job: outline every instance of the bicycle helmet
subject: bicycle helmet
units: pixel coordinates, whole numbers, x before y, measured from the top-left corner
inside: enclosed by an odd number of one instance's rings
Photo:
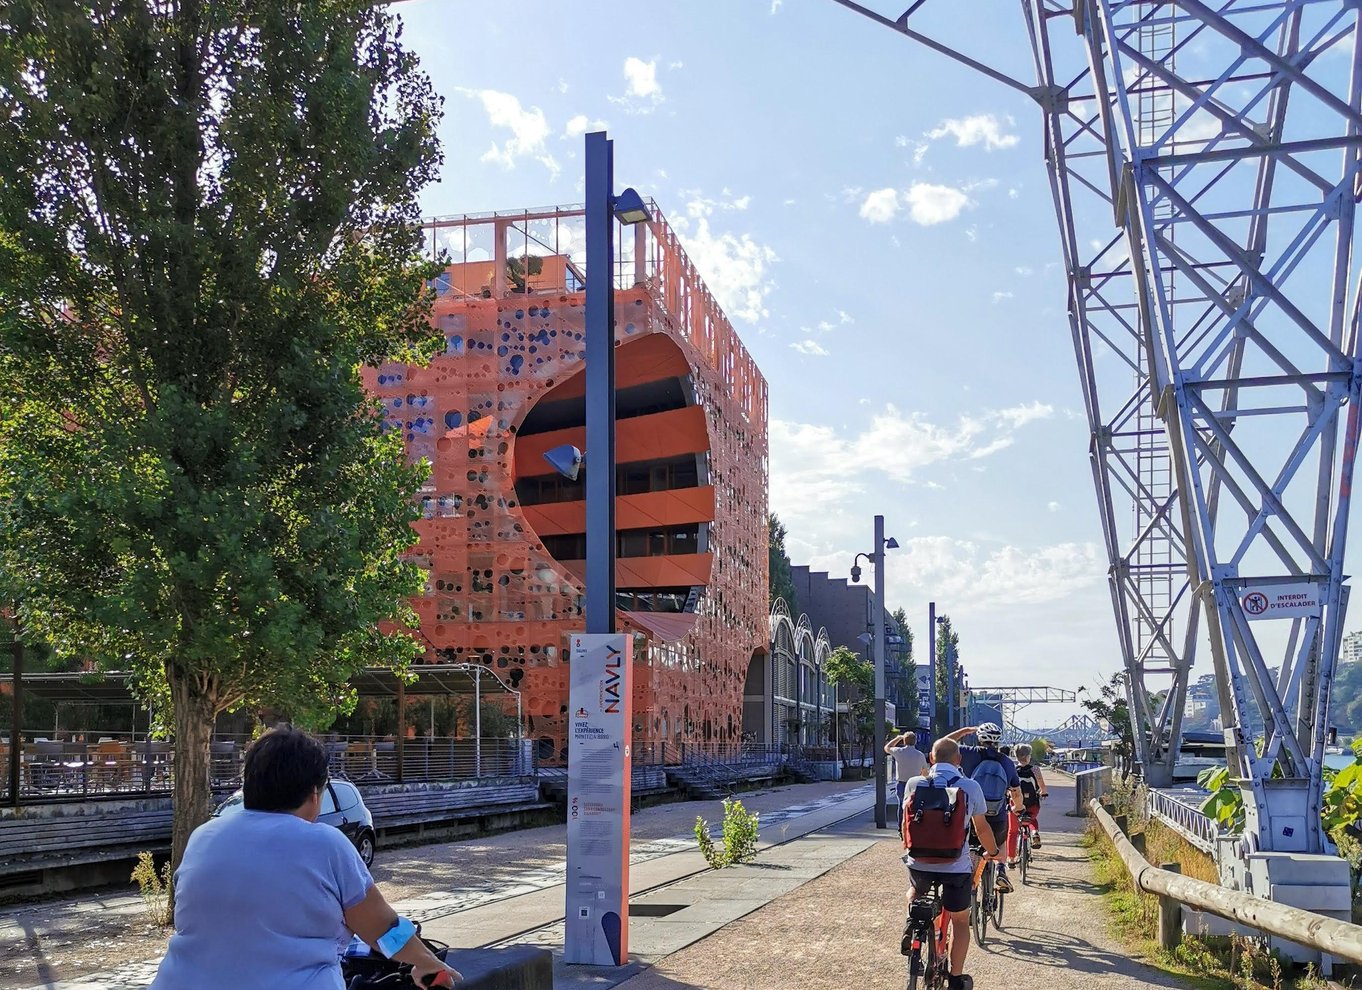
[[[996,745],[1001,739],[1002,732],[1000,727],[995,723],[987,722],[977,726],[976,733],[980,744],[987,746],[992,745]]]

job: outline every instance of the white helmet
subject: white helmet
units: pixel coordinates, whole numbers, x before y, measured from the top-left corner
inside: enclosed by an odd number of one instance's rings
[[[995,723],[987,722],[980,725],[976,728],[976,732],[979,742],[984,746],[995,745],[1000,741],[1002,733],[1001,728]]]

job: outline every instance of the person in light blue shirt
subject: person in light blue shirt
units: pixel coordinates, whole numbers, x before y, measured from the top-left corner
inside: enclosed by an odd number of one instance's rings
[[[902,856],[909,873],[908,900],[910,907],[918,892],[936,884],[940,888],[941,908],[951,916],[949,990],[967,990],[973,983],[963,971],[969,947],[970,931],[970,905],[973,883],[974,862],[967,842],[962,842],[958,856],[951,862],[925,862],[914,858],[910,852]],[[966,796],[966,808],[976,836],[988,858],[999,857],[999,848],[986,815],[987,805],[980,785],[961,773],[961,749],[955,740],[946,737],[936,741],[932,748],[932,763],[927,772],[908,781],[905,789],[904,806],[906,810],[916,788],[925,784],[957,789]],[[909,935],[905,929],[905,944]]]
[[[151,990],[344,990],[339,957],[352,932],[390,958],[413,965],[413,978],[442,978],[448,986],[460,975],[434,956],[405,919],[400,919],[378,890],[356,850],[338,829],[315,823],[328,777],[326,750],[304,732],[280,727],[257,739],[246,752],[243,774],[244,812],[212,819],[193,832],[175,876],[175,930]]]

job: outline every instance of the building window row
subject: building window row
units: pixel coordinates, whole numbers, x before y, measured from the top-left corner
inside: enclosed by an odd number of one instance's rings
[[[681,457],[657,461],[640,462],[621,465],[617,468],[616,495],[621,496],[698,487],[701,483],[697,459],[693,454]],[[522,504],[531,505],[560,502],[585,501],[586,468],[584,467],[575,482],[556,474],[524,478],[517,482],[516,490]]]
[[[685,611],[692,589],[684,587],[670,588],[622,589],[616,591],[616,607],[620,610],[642,612],[664,612],[679,613]]]
[[[696,554],[701,552],[701,523],[679,526],[617,531],[616,557],[627,558]],[[586,556],[586,535],[578,533],[546,536],[542,538],[546,551],[557,560],[584,560]]]

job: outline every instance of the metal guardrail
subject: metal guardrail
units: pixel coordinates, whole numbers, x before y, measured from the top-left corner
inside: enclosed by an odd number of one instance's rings
[[[1191,802],[1205,795],[1198,792],[1188,791],[1184,800],[1177,792],[1150,789],[1147,793],[1147,809],[1150,816],[1177,833],[1193,847],[1214,856],[1216,839],[1220,833],[1217,823],[1204,814]]]
[[[1072,773],[1074,779],[1076,804],[1073,814],[1077,817],[1083,817],[1087,812],[1089,802],[1100,797],[1111,788],[1112,767],[1098,766]]]
[[[1089,806],[1090,813],[1113,843],[1136,888],[1160,898],[1160,942],[1170,949],[1181,936],[1180,921],[1173,927],[1167,919],[1180,916],[1180,910],[1168,911],[1162,908],[1175,904],[1185,905],[1354,963],[1362,964],[1362,927],[1199,880],[1153,866],[1137,851],[1112,816],[1094,799]]]

